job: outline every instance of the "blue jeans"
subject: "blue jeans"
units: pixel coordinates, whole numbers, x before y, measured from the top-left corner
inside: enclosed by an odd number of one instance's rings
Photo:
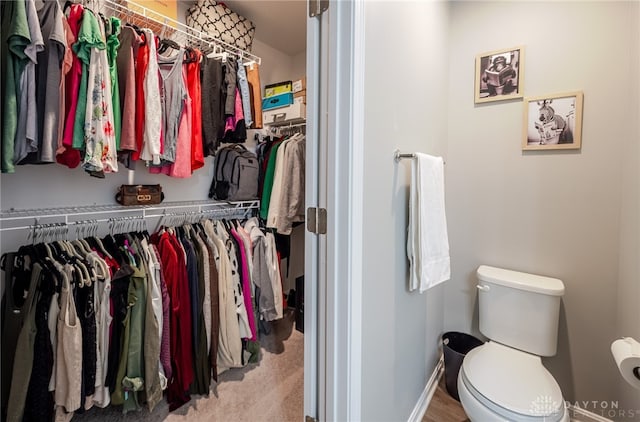
[[[246,127],[249,128],[253,122],[251,110],[251,104],[249,88],[245,69],[242,60],[238,60],[237,81],[242,100],[242,104],[244,113]]]

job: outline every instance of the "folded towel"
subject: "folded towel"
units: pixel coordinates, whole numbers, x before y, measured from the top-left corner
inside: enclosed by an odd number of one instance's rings
[[[407,254],[410,265],[410,291],[418,290],[422,293],[428,289],[450,278],[450,263],[444,194],[444,163],[442,157],[436,157],[416,152],[416,156],[411,163],[411,179],[409,209],[409,220],[407,242]]]

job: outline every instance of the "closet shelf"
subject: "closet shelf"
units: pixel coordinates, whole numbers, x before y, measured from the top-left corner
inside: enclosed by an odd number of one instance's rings
[[[49,223],[55,220],[60,223],[66,224],[78,222],[84,217],[92,216],[96,217],[107,214],[123,214],[129,217],[142,219],[184,215],[189,217],[206,216],[223,216],[227,217],[238,216],[246,216],[258,209],[260,204],[259,200],[227,202],[221,201],[201,200],[203,201],[186,201],[166,202],[162,204],[138,206],[104,205],[88,205],[64,207],[29,209],[13,209],[0,211],[0,222],[4,223],[0,231],[26,229],[32,226],[4,227],[5,222],[17,222],[32,219],[37,225],[44,220]],[[99,222],[113,220],[113,218],[94,220]]]
[[[246,63],[251,62],[261,65],[261,58],[251,53],[212,36],[205,32],[196,29],[170,18],[130,0],[94,0],[97,4],[96,9],[108,16],[116,16],[126,23],[134,24],[141,28],[147,28],[164,38],[169,38],[180,44],[199,49],[205,56],[218,47],[241,59]]]
[[[280,127],[289,126],[293,127],[298,126],[306,126],[306,119],[302,118],[297,118],[295,119],[286,120],[282,121],[265,123],[266,126],[273,127]]]

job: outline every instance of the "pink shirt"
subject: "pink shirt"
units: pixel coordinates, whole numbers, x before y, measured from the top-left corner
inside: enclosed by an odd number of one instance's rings
[[[242,102],[240,94],[238,89],[236,87],[235,94],[235,108],[234,112],[235,112],[234,116],[227,117],[225,124],[225,133],[228,131],[235,131],[237,124],[240,120],[244,120],[244,114],[242,106]]]
[[[171,168],[169,175],[173,177],[182,178],[186,178],[192,176],[191,165],[191,149],[192,127],[192,99],[190,98],[188,90],[185,90],[186,96],[184,102],[184,106],[180,122],[176,144],[176,158]],[[185,87],[187,80],[187,66],[183,63],[182,68],[183,81],[185,81]]]

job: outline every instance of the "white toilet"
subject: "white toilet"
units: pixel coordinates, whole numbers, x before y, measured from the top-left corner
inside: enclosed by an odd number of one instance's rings
[[[553,356],[556,352],[560,301],[564,291],[562,280],[486,266],[478,267],[479,317],[479,329],[490,341],[470,351],[465,357],[458,376],[458,390],[461,403],[471,422],[568,422],[569,418],[559,386],[547,369],[542,365],[541,356]]]

